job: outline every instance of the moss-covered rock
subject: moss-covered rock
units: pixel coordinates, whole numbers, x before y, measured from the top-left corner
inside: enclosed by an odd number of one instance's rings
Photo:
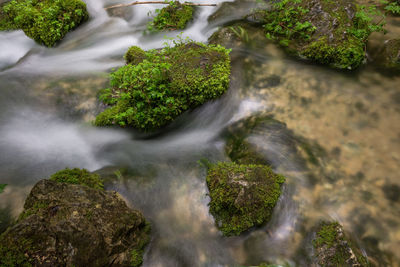
[[[283,46],[287,47],[289,51],[312,60],[316,62],[333,66],[342,69],[352,69],[356,68],[362,64],[365,58],[365,45],[369,35],[373,32],[382,30],[382,23],[373,23],[373,16],[379,14],[373,6],[368,8],[361,6],[356,6],[352,1],[348,0],[333,1],[329,0],[310,0],[306,1],[292,0],[284,0],[273,4],[271,9],[266,11],[264,27],[268,38],[276,40]]]
[[[133,46],[131,47],[130,47],[126,53],[125,52],[124,58],[127,64],[131,64],[136,65],[142,62],[146,57],[146,52],[139,47],[137,46]]]
[[[130,209],[116,192],[109,192],[75,184],[62,183],[50,180],[41,180],[34,186],[26,200],[23,212],[16,223],[5,231],[0,237],[0,266],[108,266],[112,265],[125,266],[139,266],[142,261],[143,250],[149,239],[150,226],[139,211]]]
[[[208,172],[207,179],[207,183],[211,200],[209,205],[210,207],[210,213],[214,216],[217,227],[221,230],[224,235],[237,235],[247,230],[252,227],[261,225],[269,220],[281,193],[281,185],[285,179],[283,176],[275,174],[268,166],[262,165],[242,165],[234,163],[225,162],[221,162],[211,166]]]
[[[315,239],[313,241],[313,245],[315,249],[316,255],[316,260],[319,265],[328,267],[341,266],[369,266],[368,261],[346,236],[344,232],[343,228],[339,223],[335,222],[324,222],[320,224],[317,230]]]
[[[186,4],[181,4],[178,0],[169,4],[168,6],[156,11],[157,16],[150,22],[149,21],[147,29],[151,31],[174,30],[180,30],[185,29],[187,25],[193,18],[194,11],[194,7]]]
[[[41,44],[51,47],[55,45],[59,41],[70,31],[74,29],[87,20],[89,16],[84,2],[80,0],[13,0],[1,6],[0,13],[0,30],[5,30],[22,29],[26,35]]]
[[[96,117],[95,125],[100,126],[112,125],[129,126],[146,131],[153,130],[165,126],[186,110],[197,107],[205,102],[220,96],[226,91],[229,85],[230,67],[229,50],[220,46],[208,45],[192,42],[178,44],[174,47],[168,47],[161,50],[152,50],[145,52],[143,61],[141,61],[143,55],[139,49],[135,47],[130,49],[126,56],[127,61],[139,64],[128,64],[111,74],[110,88],[102,91],[100,99],[110,107]]]

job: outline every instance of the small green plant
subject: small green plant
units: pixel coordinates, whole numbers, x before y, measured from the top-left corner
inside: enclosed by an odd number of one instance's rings
[[[208,45],[180,39],[174,42],[174,47],[168,46],[161,50],[152,50],[145,52],[144,59],[140,58],[140,62],[136,64],[127,64],[111,74],[110,83],[111,87],[102,91],[99,99],[110,107],[96,117],[95,126],[118,125],[123,127],[130,126],[147,132],[165,126],[186,110],[197,107],[207,101],[221,96],[228,88],[230,72],[230,65],[229,50],[219,46]],[[138,47],[129,50],[138,51]]]
[[[57,172],[52,175],[51,174],[50,180],[64,183],[84,185],[95,189],[104,190],[104,186],[103,183],[98,174],[88,172],[86,169],[77,169],[79,168],[69,169],[67,168],[65,169]]]
[[[8,184],[0,184],[0,193],[2,193],[7,185]]]
[[[148,23],[147,28],[150,31],[175,30],[183,29],[186,28],[188,22],[192,20],[194,11],[194,7],[186,4],[182,4],[178,1],[170,1],[168,6],[161,9],[156,9],[156,16],[153,20]]]
[[[229,29],[236,34],[235,35],[243,41],[247,43],[248,41],[249,43],[249,37],[247,32],[243,27],[239,26],[233,26],[229,27]]]
[[[398,1],[394,0],[389,1],[385,0],[380,2],[387,6],[384,7],[384,8],[386,11],[391,13],[395,15],[400,15],[400,3]]]
[[[51,47],[55,45],[60,40],[70,31],[74,29],[82,23],[86,21],[89,17],[86,8],[86,4],[80,0],[13,0],[1,7],[0,16],[0,30],[22,29],[26,35],[41,44]]]

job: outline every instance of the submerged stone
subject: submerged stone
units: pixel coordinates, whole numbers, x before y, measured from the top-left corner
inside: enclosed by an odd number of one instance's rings
[[[87,20],[89,16],[84,2],[80,0],[45,0],[41,1],[35,0],[13,0],[0,6],[0,30],[11,30],[20,29],[24,31],[27,36],[35,40],[37,43],[52,47],[66,35],[70,31],[71,31]]]
[[[211,200],[209,204],[210,209],[210,213],[214,216],[217,227],[221,230],[224,235],[237,235],[255,226],[261,225],[267,222],[270,218],[281,193],[281,186],[286,178],[282,176],[274,173],[268,166],[262,165],[240,165],[235,163],[225,162],[221,162],[210,167],[207,177],[207,183]]]
[[[229,88],[230,64],[229,50],[219,46],[191,42],[180,43],[173,47],[167,47],[161,50],[144,51],[137,47],[130,48],[125,56],[128,64],[111,74],[110,88],[103,90],[100,99],[110,107],[97,116],[95,123],[97,126],[118,125],[123,127],[128,126],[147,131],[158,129],[168,124],[185,111],[198,106],[208,101],[219,97]]]
[[[316,232],[316,236],[313,241],[313,245],[315,249],[316,262],[321,266],[331,267],[338,266],[351,266],[353,267],[370,266],[367,260],[345,234],[342,226],[336,222],[322,222]]]
[[[112,265],[125,266],[139,266],[142,261],[143,250],[149,239],[150,226],[140,212],[129,208],[120,196],[115,192],[101,190],[77,184],[73,184],[48,180],[41,180],[34,186],[26,200],[24,210],[15,224],[7,229],[0,237],[0,266],[108,266]]]
[[[170,3],[167,7],[165,7],[160,10],[156,11],[157,15],[148,25],[148,29],[151,31],[174,30],[180,30],[185,29],[187,25],[193,18],[194,11],[194,7],[186,4],[182,4],[178,1]]]

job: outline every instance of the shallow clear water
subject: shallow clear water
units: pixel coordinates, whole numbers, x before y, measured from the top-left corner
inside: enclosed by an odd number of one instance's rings
[[[21,212],[25,198],[36,182],[65,167],[78,167],[100,172],[111,179],[106,186],[121,193],[131,206],[141,210],[152,223],[152,240],[145,254],[144,266],[214,266],[255,265],[264,261],[304,266],[307,260],[309,231],[319,219],[338,219],[372,259],[383,265],[398,266],[400,261],[397,250],[400,246],[400,201],[399,197],[400,149],[400,76],[388,76],[369,66],[349,74],[287,58],[280,49],[272,44],[254,41],[246,46],[237,47],[232,50],[232,82],[229,91],[222,97],[182,116],[161,133],[149,136],[131,130],[94,128],[90,123],[100,108],[95,93],[107,86],[108,74],[112,68],[123,65],[123,54],[132,44],[148,49],[162,47],[167,40],[164,36],[175,37],[179,32],[145,35],[143,31],[148,20],[147,13],[161,7],[156,5],[125,8],[125,18],[110,17],[102,8],[117,1],[87,1],[92,20],[70,34],[55,48],[46,48],[36,44],[19,31],[0,34],[0,182],[9,184],[0,196],[0,209],[10,219]],[[206,205],[209,201],[205,180],[205,170],[198,163],[203,157],[215,161],[228,159],[224,151],[226,132],[236,127],[245,119],[261,116],[272,117],[286,124],[261,124],[250,131],[247,141],[256,145],[276,170],[289,178],[272,219],[267,225],[238,237],[222,237],[215,227]],[[197,12],[195,22],[181,35],[204,43],[223,20],[208,24],[207,19],[218,8],[202,7]],[[245,3],[241,8],[248,10],[254,5]],[[394,19],[388,25],[395,28],[398,22]],[[231,14],[227,19],[236,19],[238,14]]]

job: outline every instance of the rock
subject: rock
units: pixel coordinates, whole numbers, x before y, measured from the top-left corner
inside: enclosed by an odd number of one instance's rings
[[[300,57],[307,58],[318,63],[329,65],[341,69],[354,69],[361,65],[365,59],[365,44],[372,31],[381,31],[383,23],[376,26],[368,19],[373,16],[373,11],[356,6],[353,1],[349,0],[330,1],[318,0],[299,1],[291,0],[280,2],[272,5],[272,9],[266,12],[265,19],[266,23],[264,27],[267,33],[268,38],[277,40],[282,46],[286,47],[289,52]]]
[[[131,8],[123,7],[116,7],[118,8],[114,8],[108,9],[106,10],[108,15],[111,17],[118,17],[123,19],[127,21],[131,20],[133,17],[133,11]]]
[[[238,235],[252,227],[261,225],[269,220],[281,193],[281,185],[285,179],[283,176],[275,174],[268,166],[262,165],[240,165],[235,163],[222,162],[210,166],[207,177],[207,183],[211,200],[209,204],[210,208],[210,213],[214,216],[217,227],[221,230],[224,235]]]
[[[156,10],[157,15],[148,25],[148,30],[152,31],[175,30],[180,30],[185,29],[187,25],[193,18],[195,7],[193,6],[182,4],[178,1],[174,1],[176,2],[172,2],[167,6],[157,12]]]
[[[354,267],[369,266],[368,261],[345,234],[342,226],[336,222],[322,222],[316,232],[316,236],[313,241],[313,245],[315,249],[316,262],[321,266],[331,267],[338,266],[349,266]]]
[[[78,184],[71,184],[48,180],[41,180],[34,186],[26,200],[23,211],[16,223],[5,231],[0,237],[0,266],[15,266],[108,266],[112,265],[123,266],[137,266],[141,265],[144,246],[148,243],[150,226],[140,212],[129,208],[119,195],[115,192],[109,192]]]
[[[116,125],[124,127],[132,127],[144,131],[153,131],[166,126],[182,113],[198,106],[208,101],[219,97],[228,89],[230,78],[230,50],[220,46],[208,45],[191,41],[186,42],[182,41],[175,46],[157,50],[144,51],[135,46],[129,50],[125,57],[128,62],[133,62],[120,68],[112,74],[110,80],[111,88],[103,90],[100,97],[104,104],[109,105],[107,109],[98,115],[95,122],[96,126],[109,126]]]

